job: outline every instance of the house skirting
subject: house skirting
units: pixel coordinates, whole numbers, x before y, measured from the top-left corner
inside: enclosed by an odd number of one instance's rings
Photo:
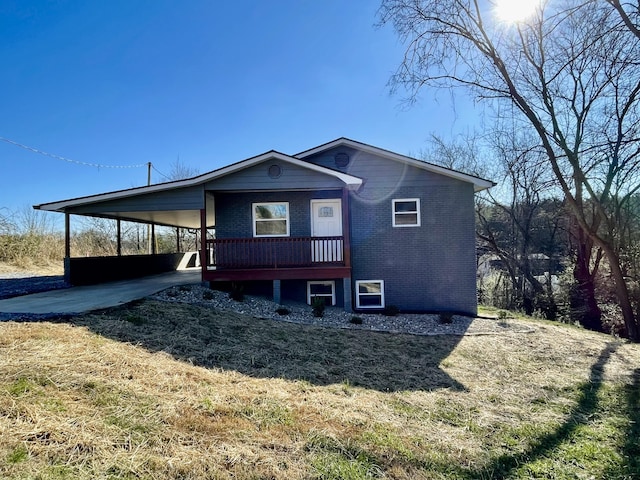
[[[289,301],[304,303],[308,301],[308,283],[313,282],[319,279],[315,278],[309,278],[305,279],[290,279],[256,280],[238,282],[232,281],[222,281],[210,282],[210,287],[214,289],[225,291],[232,291],[240,287],[243,293],[251,295],[258,295],[272,298],[274,303],[278,305],[286,304]],[[348,312],[353,311],[352,289],[351,284],[351,277],[345,278],[325,278],[319,280],[328,281],[333,283],[335,291],[335,306],[342,308]]]

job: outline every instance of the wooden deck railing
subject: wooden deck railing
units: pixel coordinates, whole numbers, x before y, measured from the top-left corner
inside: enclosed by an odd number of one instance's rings
[[[205,242],[207,246],[207,267],[219,269],[276,268],[310,267],[328,265],[337,265],[344,266],[344,237],[338,237],[279,237],[257,238],[209,239]]]

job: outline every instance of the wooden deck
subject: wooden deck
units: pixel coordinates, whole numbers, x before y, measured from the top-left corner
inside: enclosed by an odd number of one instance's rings
[[[345,255],[344,237],[269,237],[257,238],[206,239],[206,262],[203,269],[203,280],[208,281],[271,280],[278,279],[312,279],[345,278],[351,275],[349,255]]]

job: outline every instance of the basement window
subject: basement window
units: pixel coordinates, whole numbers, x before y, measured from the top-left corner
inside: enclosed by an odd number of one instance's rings
[[[318,297],[324,299],[325,305],[332,306],[336,304],[335,287],[335,281],[309,281],[307,284],[307,301],[309,305],[313,305],[313,299]]]
[[[384,295],[384,280],[365,280],[363,281],[356,281],[356,308],[384,308],[385,304]]]

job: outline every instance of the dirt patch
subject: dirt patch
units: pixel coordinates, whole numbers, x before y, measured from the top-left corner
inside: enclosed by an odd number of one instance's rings
[[[62,263],[58,262],[51,264],[44,264],[32,265],[27,268],[10,264],[4,262],[0,262],[0,279],[5,278],[31,277],[44,276],[62,276],[64,273],[64,268]]]

